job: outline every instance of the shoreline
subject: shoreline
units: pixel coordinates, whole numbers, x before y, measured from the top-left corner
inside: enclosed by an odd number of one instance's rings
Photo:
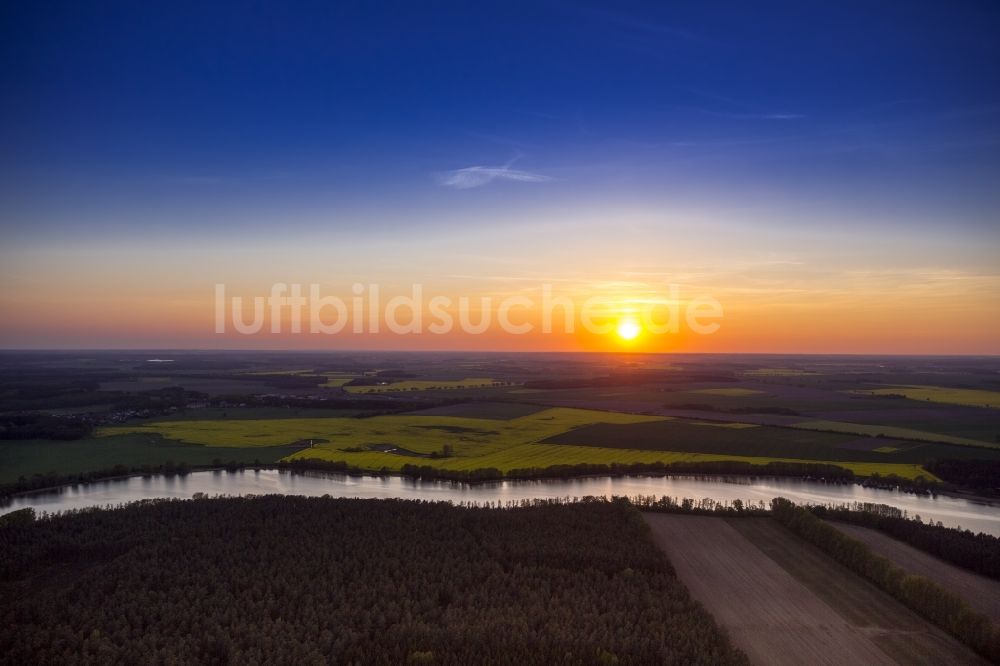
[[[229,466],[223,465],[194,466],[173,472],[157,471],[148,473],[134,472],[73,481],[7,493],[0,495],[0,506],[9,504],[12,498],[52,492],[79,485],[87,486],[105,481],[121,481],[138,478],[186,476],[193,473],[206,472],[225,472],[230,473],[267,470],[296,474],[331,475],[380,478],[393,477],[417,481],[455,484],[470,487],[507,482],[536,482],[636,478],[657,478],[700,479],[725,482],[729,478],[734,485],[742,485],[737,480],[746,480],[746,486],[757,480],[788,480],[827,485],[856,485],[865,488],[898,492],[932,499],[942,496],[988,505],[1000,504],[1000,497],[985,496],[966,491],[936,487],[923,490],[918,490],[894,484],[869,484],[867,477],[846,480],[787,475],[696,472],[646,472],[611,474],[600,473],[572,475],[505,476],[488,479],[452,479],[445,477],[426,478],[418,474],[409,474],[399,471],[384,472],[354,468],[332,469],[320,466],[277,464],[271,464]]]

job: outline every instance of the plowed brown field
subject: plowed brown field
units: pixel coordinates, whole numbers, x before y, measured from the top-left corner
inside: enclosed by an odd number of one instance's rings
[[[683,582],[729,634],[735,645],[745,651],[755,664],[982,664],[975,654],[871,584],[846,569],[769,518],[724,518],[658,514],[645,514],[656,541],[667,554]]]
[[[850,536],[866,543],[877,554],[887,558],[909,573],[925,576],[947,589],[963,597],[972,608],[1000,622],[1000,581],[977,574],[948,563],[898,540],[877,530],[864,527],[834,522],[833,525]]]

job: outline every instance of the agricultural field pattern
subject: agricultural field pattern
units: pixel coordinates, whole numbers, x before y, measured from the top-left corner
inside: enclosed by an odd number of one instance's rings
[[[447,470],[546,468],[557,465],[738,461],[746,463],[794,462],[838,465],[860,477],[874,475],[937,480],[929,465],[938,460],[1000,461],[1000,363],[967,359],[882,359],[863,357],[670,357],[631,355],[514,354],[228,354],[179,353],[169,359],[148,359],[140,354],[4,354],[0,362],[4,366],[2,475],[5,483],[36,474],[84,472],[113,466],[173,463],[208,465],[214,461],[263,464],[296,460],[339,461],[357,469],[385,472],[416,464]],[[80,436],[44,436],[70,423]]]

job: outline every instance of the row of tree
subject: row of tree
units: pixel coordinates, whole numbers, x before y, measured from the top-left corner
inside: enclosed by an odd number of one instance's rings
[[[1000,538],[986,533],[948,528],[939,523],[922,522],[919,517],[908,518],[899,508],[886,505],[865,503],[853,506],[827,507],[811,507],[810,510],[820,517],[874,528],[951,563],[990,577],[1000,579]]]
[[[728,643],[709,614],[691,598],[651,539],[639,512],[625,501],[597,501],[575,504],[539,502],[508,509],[458,507],[443,503],[270,496],[135,503],[115,510],[88,510],[34,520],[27,511],[0,524],[0,652],[7,663],[408,664],[747,664],[745,657]]]
[[[561,478],[577,476],[674,475],[719,475],[761,477],[795,477],[836,482],[852,482],[856,476],[850,469],[826,463],[771,462],[761,465],[740,461],[715,460],[711,461],[684,461],[668,463],[659,462],[622,464],[597,464],[556,465],[542,468],[521,468],[510,470],[507,475],[516,478],[539,478],[552,477]]]
[[[398,472],[404,476],[425,480],[438,480],[471,483],[500,481],[506,479],[576,478],[591,476],[606,476],[619,477],[633,475],[661,476],[672,475],[702,475],[766,477],[770,476],[793,477],[839,483],[852,483],[855,478],[851,470],[834,465],[819,463],[770,462],[764,465],[755,465],[740,461],[704,461],[696,462],[609,464],[564,464],[545,467],[516,468],[506,472],[494,467],[466,470],[447,469],[431,465],[404,464]],[[356,475],[393,474],[392,469],[370,470],[351,465],[345,461],[330,461],[318,459],[296,459],[271,463],[216,460],[212,465],[200,466],[170,462],[158,465],[127,466],[117,465],[111,468],[67,475],[53,473],[22,477],[18,481],[0,486],[0,497],[23,492],[134,474],[185,474],[196,469],[221,468],[232,470],[266,467],[304,472],[315,471]],[[451,455],[446,445],[434,458],[445,458]]]
[[[947,482],[982,494],[995,496],[1000,494],[1000,460],[966,460],[944,459],[929,463],[925,467],[939,477]]]
[[[636,370],[619,372],[611,375],[532,380],[524,382],[524,387],[530,389],[564,389],[587,388],[604,388],[624,386],[637,386],[651,384],[713,383],[737,382],[732,374],[686,370]]]
[[[987,616],[973,611],[961,597],[945,589],[925,577],[909,574],[886,558],[877,555],[864,543],[848,536],[820,518],[815,513],[784,498],[775,498],[771,503],[773,517],[790,529],[820,548],[831,557],[874,583],[920,614],[951,633],[967,645],[993,661],[1000,661],[1000,630]]]
[[[425,398],[410,396],[404,398],[387,395],[382,397],[366,393],[364,397],[333,393],[318,399],[311,396],[281,395],[260,395],[238,394],[213,396],[206,401],[210,406],[223,408],[235,405],[248,408],[255,407],[308,408],[331,410],[349,410],[353,412],[361,412],[362,417],[378,416],[464,403],[470,400],[461,398],[451,399]]]
[[[761,466],[741,461],[723,461],[715,461],[632,463],[628,464],[612,463],[608,464],[596,463],[560,464],[543,467],[514,468],[505,473],[497,468],[479,468],[471,470],[445,469],[429,465],[405,464],[400,470],[403,475],[428,480],[433,479],[470,482],[512,479],[575,478],[593,476],[605,476],[618,477],[626,476],[707,475],[765,477],[794,477],[833,482],[854,482],[855,476],[851,470],[839,466],[822,463],[804,463],[770,462]]]
[[[464,470],[449,469],[431,465],[403,464],[398,473],[411,478],[468,483],[495,482],[504,480],[563,479],[596,476],[706,476],[789,477],[833,483],[851,483],[858,480],[850,469],[823,463],[770,462],[761,466],[741,461],[694,461],[617,464],[561,464],[544,467],[515,468],[506,472],[493,467]],[[386,466],[379,470],[362,468],[345,462],[306,458],[275,462],[215,460],[211,465],[193,465],[183,462],[135,466],[117,465],[110,468],[66,475],[51,473],[19,478],[16,482],[0,485],[0,497],[30,491],[130,475],[185,474],[198,469],[226,469],[231,471],[264,467],[290,470],[294,472],[315,471],[358,476],[365,475],[387,475],[397,473]],[[865,484],[906,489],[916,492],[930,492],[935,488],[934,483],[874,475],[865,480]],[[441,451],[428,457],[437,459],[451,457],[448,444]]]
[[[0,440],[52,439],[57,440],[70,440],[77,439],[87,436],[92,430],[92,424],[83,419],[66,416],[58,416],[40,413],[18,413],[0,416]]]

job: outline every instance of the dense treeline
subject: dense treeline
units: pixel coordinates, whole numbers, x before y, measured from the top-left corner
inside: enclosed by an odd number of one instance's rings
[[[129,411],[145,412],[147,416],[163,414],[176,410],[183,410],[190,402],[200,402],[208,399],[207,394],[174,386],[154,390],[125,394],[116,399],[115,408],[120,410]]]
[[[771,504],[773,517],[804,538],[822,549],[829,556],[870,580],[917,612],[951,633],[976,651],[994,661],[1000,661],[1000,631],[987,616],[973,611],[961,597],[946,590],[925,577],[910,574],[887,559],[874,554],[867,545],[848,536],[810,511],[783,498],[775,498]]]
[[[112,510],[88,510],[35,520],[25,512],[0,524],[0,653],[9,664],[79,663],[398,664],[745,664],[745,656],[731,648],[709,615],[693,601],[651,539],[639,513],[625,502],[597,501],[568,505],[540,501],[512,509],[466,508],[442,503],[269,496],[265,497],[143,502]]]
[[[762,466],[739,461],[705,461],[699,462],[555,465],[541,468],[537,467],[512,469],[505,473],[497,468],[478,468],[470,470],[453,470],[427,465],[403,464],[399,473],[411,478],[472,483],[519,479],[550,479],[595,476],[662,475],[781,476],[842,483],[852,483],[855,479],[852,471],[838,466],[820,463],[801,463],[771,462]],[[256,467],[363,475],[393,474],[391,469],[370,470],[351,465],[344,461],[329,461],[317,459],[296,459],[273,463],[228,461],[217,460],[210,466],[197,466],[184,463],[170,463],[132,467],[120,465],[107,469],[68,475],[50,474],[39,474],[0,486],[0,497],[17,493],[134,474],[184,474],[199,469],[223,468],[234,470]]]
[[[710,404],[704,403],[685,403],[677,404],[667,403],[662,406],[667,409],[702,411],[725,413],[730,414],[763,414],[797,416],[802,415],[799,411],[789,408],[777,406],[746,406],[725,408]]]
[[[390,395],[362,397],[341,396],[337,394],[319,399],[304,397],[277,395],[238,395],[216,396],[208,399],[208,404],[214,407],[228,407],[234,405],[245,407],[270,407],[311,408],[329,410],[338,409],[369,412],[364,416],[385,415],[464,403],[471,400],[459,398],[454,399],[402,398]]]
[[[894,474],[882,475],[876,472],[866,477],[861,481],[861,485],[872,488],[897,489],[920,494],[933,494],[948,488],[940,483],[926,478],[921,475],[915,478],[905,478]]]
[[[68,485],[89,483],[106,479],[134,475],[149,475],[160,474],[168,476],[179,475],[184,475],[197,468],[185,463],[166,462],[162,464],[135,466],[117,465],[110,468],[72,474],[60,474],[56,473],[36,474],[30,477],[22,477],[16,482],[0,485],[0,498],[18,493],[34,491]],[[224,465],[220,463],[217,467],[230,466],[236,468],[242,466],[237,463],[231,463]]]
[[[406,464],[401,467],[401,474],[423,479],[436,479],[460,481],[482,481],[510,479],[570,478],[592,476],[665,475],[721,475],[744,476],[786,476],[840,482],[853,482],[855,477],[851,470],[834,465],[819,463],[801,463],[771,462],[760,466],[741,461],[720,461],[695,461],[695,462],[607,464],[562,464],[543,467],[513,468],[505,473],[495,468],[483,468],[471,470],[450,470],[427,465]]]
[[[925,523],[917,519],[904,517],[903,512],[895,507],[878,504],[863,504],[853,507],[814,507],[809,509],[819,517],[860,525],[876,529],[951,563],[1000,580],[1000,538],[989,534],[949,528],[939,524]]]
[[[690,382],[716,383],[733,382],[737,381],[732,375],[726,374],[697,372],[678,370],[669,371],[644,371],[624,372],[610,375],[593,377],[576,377],[553,379],[531,380],[524,382],[524,387],[531,389],[555,389],[600,388],[643,385],[652,383],[661,384],[665,383],[674,384]]]
[[[13,412],[70,407],[86,406],[111,402],[107,394],[99,391],[100,382],[112,380],[116,377],[113,373],[85,373],[80,376],[68,376],[63,372],[55,373],[18,368],[5,367],[0,374],[0,412]]]
[[[237,471],[249,468],[272,468],[302,471],[310,470],[361,475],[365,472],[358,468],[353,468],[342,462],[312,461],[291,461],[263,462],[258,459],[250,460],[225,460],[217,458],[207,465],[197,465],[184,462],[166,461],[162,463],[130,466],[121,464],[108,468],[70,474],[61,474],[54,472],[23,477],[14,482],[0,485],[0,498],[16,494],[76,484],[83,484],[120,477],[163,475],[168,476],[185,475],[194,471],[216,469],[224,469],[228,471]],[[295,452],[296,447],[276,447],[283,449],[283,456]],[[261,448],[249,449],[253,454],[260,454]],[[239,448],[240,453],[248,450]]]
[[[740,461],[695,461],[618,464],[563,464],[544,467],[515,468],[506,472],[494,467],[465,470],[448,469],[429,465],[403,464],[398,473],[410,478],[468,483],[495,482],[505,480],[562,479],[598,476],[708,476],[787,477],[834,483],[852,483],[859,480],[851,470],[835,465],[820,463],[771,462],[761,465]],[[20,478],[17,482],[0,485],[0,498],[18,493],[130,475],[182,474],[205,469],[225,469],[233,471],[249,468],[265,468],[286,469],[296,472],[315,471],[358,476],[367,475],[389,475],[397,473],[387,467],[377,470],[362,468],[343,461],[299,458],[275,462],[223,460],[217,459],[210,466],[168,462],[158,465],[127,466],[118,464],[112,468],[66,475],[52,473]],[[900,488],[916,492],[926,492],[935,488],[935,483],[874,475],[864,480],[865,485]],[[448,457],[443,453],[431,457]]]
[[[697,515],[717,515],[730,516],[767,515],[768,505],[764,500],[748,501],[737,499],[731,501],[720,501],[709,498],[676,498],[668,496],[637,496],[623,499],[644,512],[675,513]]]
[[[511,470],[507,476],[519,478],[560,477],[595,475],[621,476],[626,475],[689,475],[694,474],[748,476],[788,476],[833,481],[852,482],[855,476],[851,470],[835,465],[820,463],[805,463],[771,462],[761,465],[740,461],[687,461],[668,463],[656,462],[652,463],[559,465],[542,468],[524,468]]]
[[[1000,460],[959,460],[947,459],[928,463],[925,467],[937,476],[948,482],[983,494],[1000,495]]]
[[[214,469],[224,469],[228,471],[240,471],[248,468],[259,469],[263,468],[286,469],[295,472],[315,471],[359,476],[364,474],[377,475],[378,473],[363,470],[341,461],[328,461],[312,459],[271,462],[230,460],[216,459],[209,465],[193,465],[186,462],[167,461],[161,464],[145,464],[137,466],[117,465],[109,468],[71,474],[60,474],[56,473],[36,474],[30,477],[22,477],[16,482],[0,485],[0,497],[6,497],[14,494],[77,484],[84,484],[108,479],[136,475],[148,476],[157,475],[173,476],[178,475],[185,475],[194,471]]]
[[[4,416],[0,416],[0,440],[41,439],[72,440],[87,436],[92,430],[92,424],[82,419],[77,418],[35,413],[22,413]]]

